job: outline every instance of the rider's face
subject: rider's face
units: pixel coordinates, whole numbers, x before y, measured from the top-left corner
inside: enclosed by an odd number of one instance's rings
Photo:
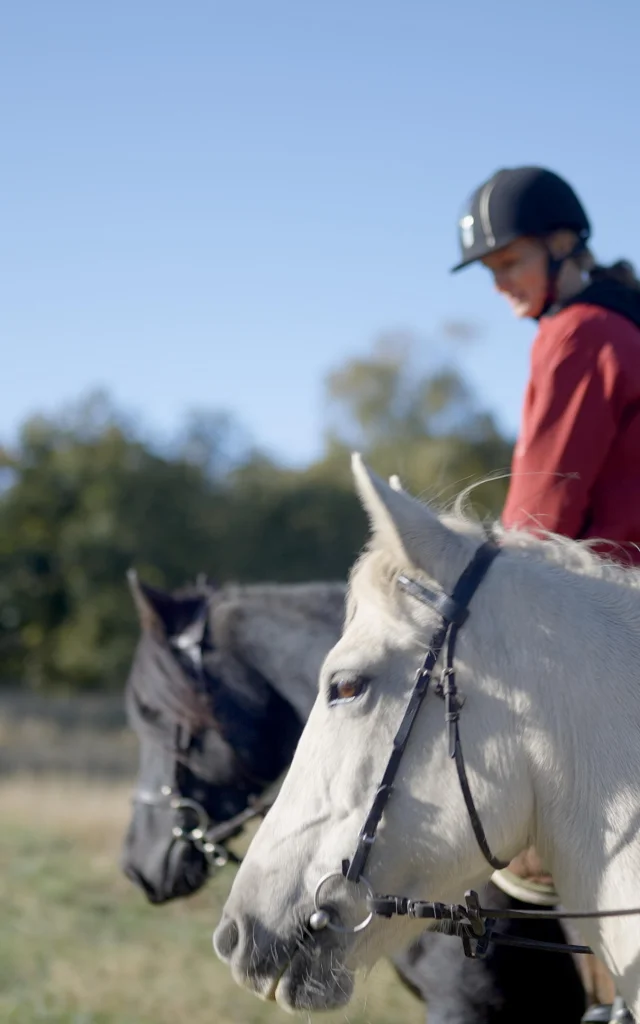
[[[547,295],[547,253],[542,244],[534,239],[522,238],[484,258],[482,262],[490,271],[494,279],[496,290],[507,299],[515,315],[520,318],[536,317],[542,312]]]

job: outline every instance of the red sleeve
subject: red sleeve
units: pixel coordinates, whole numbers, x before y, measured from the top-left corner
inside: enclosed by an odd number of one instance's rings
[[[575,538],[582,536],[588,524],[589,499],[592,486],[601,469],[615,434],[616,426],[612,395],[616,374],[615,360],[610,347],[602,345],[602,331],[589,322],[561,336],[547,339],[548,359],[539,360],[528,389],[523,418],[521,436],[515,449],[510,486],[502,518],[504,525],[534,530],[540,528]]]

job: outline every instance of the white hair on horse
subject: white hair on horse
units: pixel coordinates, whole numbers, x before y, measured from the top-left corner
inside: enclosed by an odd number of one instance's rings
[[[494,528],[502,550],[471,601],[469,617],[460,630],[456,655],[458,686],[465,699],[461,730],[471,790],[494,855],[507,860],[533,841],[547,863],[565,906],[580,911],[640,906],[640,573],[603,560],[589,545]],[[359,495],[371,522],[373,540],[352,571],[345,632],[326,658],[320,677],[320,691],[281,791],[239,871],[215,940],[218,954],[230,964],[238,980],[289,1007],[319,1009],[348,1002],[352,970],[382,955],[411,932],[377,919],[363,933],[348,937],[320,931],[311,943],[302,941],[319,880],[328,872],[339,873],[323,893],[343,921],[354,922],[357,887],[339,878],[341,861],[350,856],[384,770],[418,667],[439,619],[436,611],[395,586],[400,572],[448,594],[485,537],[482,525],[459,513],[440,518],[420,502],[375,476],[356,456],[353,469]],[[376,891],[453,902],[492,873],[477,844],[448,749],[441,703],[430,694],[419,712],[366,870]],[[584,921],[582,938],[608,963],[628,1004],[640,1018],[640,930],[637,917]]]
[[[599,540],[576,541],[557,534],[541,531],[536,535],[522,529],[506,528],[496,521],[490,528],[491,534],[504,551],[516,552],[533,561],[547,563],[577,574],[619,585],[624,588],[640,588],[640,569],[603,555],[597,548],[606,542]],[[397,586],[397,577],[407,569],[393,548],[389,550],[380,536],[374,536],[352,567],[349,577],[350,590],[347,596],[347,620],[351,615],[358,594],[370,587],[369,597],[375,599],[374,592],[382,592],[386,601],[396,602],[401,598]],[[441,522],[454,532],[480,542],[486,538],[487,532],[484,526],[468,515],[460,513],[454,514],[442,514]]]

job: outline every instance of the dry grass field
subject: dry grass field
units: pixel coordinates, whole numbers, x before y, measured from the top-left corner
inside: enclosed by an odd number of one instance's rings
[[[291,1019],[273,1004],[264,1004],[235,986],[228,971],[215,959],[210,937],[229,886],[233,869],[227,868],[196,897],[162,907],[152,907],[118,870],[119,848],[129,810],[130,781],[120,776],[129,772],[133,747],[115,718],[108,730],[100,730],[97,711],[94,724],[68,710],[66,724],[40,720],[38,715],[0,701],[0,745],[4,750],[0,780],[0,1021],[4,1024],[200,1024],[273,1024]],[[357,997],[348,1010],[320,1016],[325,1023],[416,1024],[424,1021],[424,1007],[403,988],[386,962],[358,984]]]

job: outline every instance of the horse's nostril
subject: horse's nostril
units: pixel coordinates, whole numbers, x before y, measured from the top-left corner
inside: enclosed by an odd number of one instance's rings
[[[222,960],[228,960],[231,956],[239,941],[239,930],[236,923],[232,918],[225,921],[222,921],[214,933],[213,940],[214,949],[218,957]]]

